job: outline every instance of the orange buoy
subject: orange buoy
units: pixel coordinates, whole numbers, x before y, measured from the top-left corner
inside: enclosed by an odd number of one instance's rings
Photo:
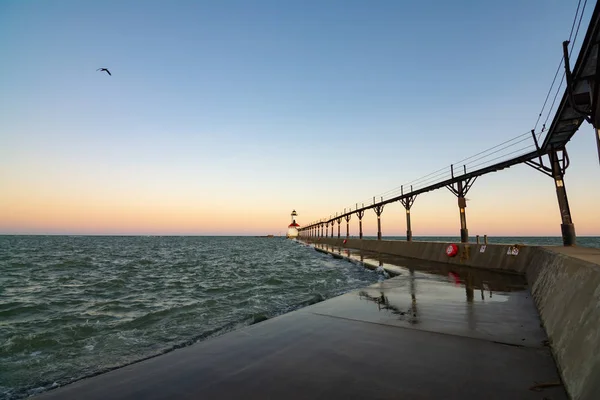
[[[458,246],[454,244],[450,244],[446,249],[446,253],[448,255],[446,256],[453,257],[458,253]]]

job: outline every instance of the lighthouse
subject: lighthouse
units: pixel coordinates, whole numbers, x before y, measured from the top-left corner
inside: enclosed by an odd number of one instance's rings
[[[296,223],[295,218],[298,215],[294,209],[291,214],[291,223],[288,227],[287,235],[287,238],[291,238],[294,239],[298,237],[298,228],[300,226]]]

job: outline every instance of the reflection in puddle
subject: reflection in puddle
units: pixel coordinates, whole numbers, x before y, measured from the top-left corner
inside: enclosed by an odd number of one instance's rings
[[[482,300],[493,297],[493,292],[509,292],[526,290],[527,287],[524,276],[510,273],[488,270],[414,259],[410,259],[391,255],[375,253],[320,244],[314,246],[333,253],[342,254],[354,262],[369,268],[379,270],[384,269],[394,276],[412,276],[416,279],[431,279],[452,284],[457,287],[464,286],[467,300],[472,302],[475,297],[475,291],[479,292],[479,296]]]
[[[410,270],[410,287],[411,305],[406,309],[402,309],[390,303],[388,296],[384,292],[380,292],[380,295],[376,297],[371,295],[365,290],[363,290],[358,293],[360,298],[375,302],[378,306],[378,310],[387,310],[400,317],[400,319],[405,320],[411,324],[416,324],[419,322],[415,287],[414,270]]]
[[[376,271],[385,269],[392,277],[356,292],[347,294],[313,309],[320,314],[426,331],[471,337],[520,346],[539,347],[546,337],[540,326],[539,317],[523,276],[514,274],[400,257],[337,247],[320,245],[320,249],[333,251],[335,257],[344,257],[355,263]],[[341,308],[335,304],[345,304]]]
[[[526,292],[526,284],[523,276],[518,275],[413,259],[336,247],[321,245],[321,249],[327,249],[337,256],[344,255],[351,261],[373,269],[387,278],[389,271],[396,278],[380,282],[380,288],[373,287],[365,288],[358,293],[359,299],[374,303],[379,311],[386,311],[401,321],[414,325],[421,323],[423,318],[428,319],[435,315],[445,319],[453,315],[463,315],[463,320],[469,329],[476,329],[477,314],[476,310],[488,303],[502,303],[510,300],[509,292]]]

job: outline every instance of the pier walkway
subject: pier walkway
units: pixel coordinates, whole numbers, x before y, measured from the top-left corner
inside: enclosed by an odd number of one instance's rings
[[[455,399],[476,398],[567,399],[533,301],[523,276],[453,266],[451,277],[447,265],[388,256],[385,265],[395,266],[397,276],[368,287],[157,357],[44,393],[39,399],[123,399],[212,398],[361,399],[429,399],[434,398]]]
[[[382,240],[381,218],[385,207],[399,202],[404,209],[406,217],[406,241],[412,241],[411,209],[418,196],[436,190],[447,188],[456,196],[460,220],[460,236],[463,243],[469,242],[466,213],[468,192],[479,177],[521,164],[526,164],[554,180],[561,220],[561,232],[564,246],[576,246],[576,234],[568,200],[564,177],[570,162],[566,146],[585,121],[593,126],[600,162],[600,65],[597,60],[600,49],[600,1],[597,1],[575,64],[571,70],[571,53],[574,43],[563,42],[563,57],[559,65],[564,67],[564,76],[566,87],[549,129],[531,130],[488,149],[407,183],[365,201],[355,203],[339,211],[311,222],[299,229],[299,237],[305,240],[334,237],[337,223],[337,237],[342,238],[341,225],[346,222],[346,238],[350,238],[350,221],[355,214],[358,221],[358,238],[363,239],[362,220],[368,210],[373,210],[377,218],[377,239]]]
[[[600,265],[600,249],[583,247],[565,247],[553,246],[548,248],[555,252],[586,261],[596,265]]]

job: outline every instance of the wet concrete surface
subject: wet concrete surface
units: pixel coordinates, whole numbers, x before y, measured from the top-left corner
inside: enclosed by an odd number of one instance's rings
[[[549,250],[572,257],[578,258],[585,261],[598,265],[600,265],[600,249],[594,248],[583,247],[575,246],[544,246]]]
[[[201,398],[278,398],[301,399],[307,398],[448,399],[566,399],[565,394],[533,302],[522,276],[447,266],[390,256],[383,259],[371,254],[347,253],[356,259],[393,267],[397,276],[366,288],[182,349],[43,394],[40,398],[132,399]]]

